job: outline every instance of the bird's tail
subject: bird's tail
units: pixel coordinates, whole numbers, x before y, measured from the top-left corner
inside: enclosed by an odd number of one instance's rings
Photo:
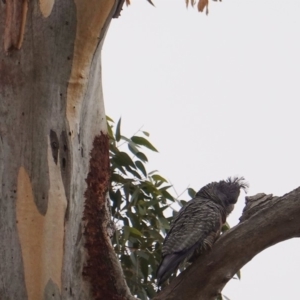
[[[166,255],[162,260],[162,261],[159,266],[157,272],[157,285],[161,285],[179,266],[181,262],[188,260],[191,257],[195,250],[198,246],[198,244],[195,244],[195,245],[185,252],[179,252]]]
[[[183,259],[184,258],[182,254],[180,253],[174,253],[165,256],[162,261],[158,268],[157,273],[157,284],[160,285],[177,269],[180,263]]]

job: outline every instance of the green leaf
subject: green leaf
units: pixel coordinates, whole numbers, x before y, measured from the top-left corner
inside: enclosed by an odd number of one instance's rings
[[[153,183],[147,180],[146,180],[142,182],[141,187],[144,193],[149,194],[153,194],[157,193],[157,189],[156,188],[153,184]]]
[[[188,202],[184,200],[181,200],[177,202],[181,205],[181,207],[185,206]]]
[[[140,161],[135,161],[135,164],[138,169],[142,172],[145,177],[147,177],[147,173],[145,168],[142,162]]]
[[[151,175],[159,171],[155,170],[152,170],[154,171],[149,172],[149,175]]]
[[[107,122],[108,121],[114,123],[113,119],[110,118],[110,117],[106,115]]]
[[[140,216],[144,216],[146,213],[146,209],[144,208],[140,205],[138,205],[138,212]]]
[[[131,139],[128,138],[122,135],[121,134],[121,139],[127,142],[132,142]]]
[[[127,183],[125,185],[124,183],[123,189],[124,195],[127,202],[129,201],[130,189],[130,185],[131,184]]]
[[[140,152],[135,143],[134,143],[130,140],[128,143],[128,147],[131,152],[135,155],[139,152]]]
[[[161,212],[170,207],[171,206],[167,205],[162,207],[161,208],[160,210]]]
[[[162,228],[166,229],[170,229],[170,225],[168,221],[164,218],[159,218],[161,217],[158,218]]]
[[[154,183],[155,187],[159,188],[163,183],[162,181],[157,181]]]
[[[136,257],[135,252],[132,252],[130,255],[131,260],[134,266],[137,267],[137,261],[135,255]]]
[[[121,118],[120,118],[117,124],[115,135],[116,137],[116,141],[119,142],[121,138]]]
[[[224,232],[230,229],[230,226],[227,221],[225,224],[223,224],[221,231]]]
[[[147,294],[150,299],[152,299],[157,293],[151,284],[148,284],[146,288]]]
[[[148,138],[150,135],[148,132],[144,131],[142,131],[144,135],[146,135]]]
[[[150,0],[146,0],[153,6],[155,6],[153,2]]]
[[[131,167],[127,166],[125,167],[128,172],[129,172],[135,177],[141,180],[142,178],[139,173],[132,169]]]
[[[147,282],[148,272],[148,258],[144,258],[148,256],[147,255],[143,256],[141,255],[145,255],[143,253],[143,251],[137,251],[138,258],[139,257],[143,258],[141,260],[140,258],[141,271],[143,275],[144,281],[145,284]]]
[[[110,139],[114,140],[114,135],[112,129],[112,128],[109,123],[107,123],[107,127],[108,133]]]
[[[129,229],[131,234],[133,234],[137,235],[141,237],[142,235],[142,233],[137,229],[133,227],[130,227]]]
[[[117,169],[121,171],[125,176],[126,174],[126,172],[123,167],[122,167],[114,162],[112,164],[112,169]]]
[[[120,152],[116,154],[113,159],[118,165],[126,167],[126,166],[130,166],[134,168],[136,168],[135,164],[126,152]]]
[[[173,186],[171,185],[167,185],[169,186],[165,186],[159,189],[160,191],[164,191],[170,188],[171,187]]]
[[[113,154],[120,152],[118,147],[117,146],[115,142],[115,140],[114,135],[112,139],[110,142],[110,154],[114,153]]]
[[[126,179],[122,176],[118,174],[114,173],[111,175],[111,182],[115,182],[124,184],[125,183],[129,180]]]
[[[129,222],[127,217],[122,217],[120,219],[125,223],[123,224],[129,227]]]
[[[122,196],[119,189],[116,192],[110,191],[110,199],[111,199],[113,203],[112,207],[115,213],[115,210],[120,208],[122,201]]]
[[[163,242],[164,239],[157,230],[149,230],[150,233],[153,238],[161,242]]]
[[[169,193],[167,191],[163,190],[162,193],[164,197],[170,200],[174,201],[174,197]]]
[[[165,183],[169,182],[164,178],[161,176],[157,174],[150,176],[152,177],[154,181],[158,181],[167,182]]]
[[[159,203],[160,199],[156,198],[154,199],[153,200],[144,202],[144,204],[147,208],[148,207],[155,205]]]
[[[137,200],[138,200],[138,196],[140,195],[140,189],[138,188],[136,188],[133,193],[131,197],[131,204],[135,205]]]
[[[124,226],[123,229],[124,234],[123,235],[123,246],[126,242],[126,240],[127,242],[129,237],[130,231],[130,227],[126,226]]]
[[[140,145],[144,146],[153,151],[158,152],[158,150],[146,139],[142,137],[137,136],[133,136],[132,138],[131,136],[131,140],[135,143],[139,145]]]
[[[188,191],[188,195],[192,198],[194,198],[196,194],[196,191],[193,189],[192,188],[188,188],[187,191]]]
[[[148,160],[145,154],[141,152],[137,152],[136,155],[136,157],[143,161],[144,162],[148,162]]]

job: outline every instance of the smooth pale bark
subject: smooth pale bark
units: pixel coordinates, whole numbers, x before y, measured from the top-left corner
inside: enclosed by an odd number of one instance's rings
[[[5,0],[0,2],[0,31],[1,35],[0,58],[0,241],[0,299],[131,299],[118,262],[111,246],[108,230],[110,219],[106,196],[109,180],[109,170],[108,141],[101,83],[101,50],[105,35],[112,17],[118,8],[119,1],[109,0],[55,0],[25,1]]]
[[[247,205],[241,218],[241,223],[229,230],[218,239],[210,252],[198,258],[187,270],[183,272],[159,293],[154,299],[157,300],[179,300],[184,299],[211,300],[215,300],[217,296],[222,290],[226,283],[247,263],[256,255],[265,249],[271,246],[288,239],[300,236],[300,188],[297,189],[281,197],[273,197],[270,195],[259,194],[248,198]]]

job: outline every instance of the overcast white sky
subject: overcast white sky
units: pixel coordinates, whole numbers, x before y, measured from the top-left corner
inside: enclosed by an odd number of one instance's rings
[[[249,195],[264,192],[280,196],[299,186],[300,148],[299,134],[300,124],[300,1],[260,0],[224,0],[220,3],[210,2],[210,15],[201,14],[195,9],[185,9],[185,0],[155,0],[155,9],[144,0],[135,0],[130,7],[124,9],[120,18],[112,22],[104,45],[103,62],[104,94],[107,114],[116,120],[122,116],[124,134],[129,136],[142,126],[151,133],[150,140],[159,149],[159,154],[151,155],[148,170],[156,169],[173,183],[178,193],[190,186],[197,190],[208,182],[221,180],[231,175],[243,175],[250,184]],[[242,269],[242,281],[232,280],[222,292],[232,300],[266,300],[299,299],[300,241],[295,239],[273,246],[257,256]],[[244,205],[244,193],[228,221],[232,227],[237,223]]]

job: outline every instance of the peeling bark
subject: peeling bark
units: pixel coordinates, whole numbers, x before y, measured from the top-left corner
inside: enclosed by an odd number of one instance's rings
[[[111,221],[111,217],[107,205],[107,194],[110,176],[109,147],[109,140],[108,136],[102,133],[95,137],[91,154],[89,172],[86,180],[87,184],[87,189],[85,193],[84,221],[85,223],[84,230],[85,244],[88,254],[87,262],[83,269],[83,273],[92,287],[93,299],[113,299],[118,300],[131,298],[130,293],[125,284],[124,279],[121,274],[120,269],[115,267],[115,264],[118,264],[117,257],[113,254],[114,252],[107,229]]]
[[[6,0],[6,19],[5,23],[4,42],[4,49],[6,53],[13,49],[20,49],[23,41],[24,33],[26,22],[28,6],[28,2],[25,0],[17,1],[19,0]]]

